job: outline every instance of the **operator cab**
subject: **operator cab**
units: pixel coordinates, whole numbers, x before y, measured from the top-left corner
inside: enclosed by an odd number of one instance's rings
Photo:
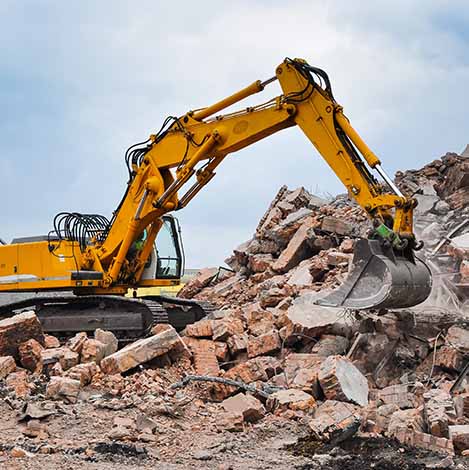
[[[181,232],[178,220],[174,216],[167,215],[163,217],[163,224],[157,236],[153,251],[147,263],[141,279],[180,279],[183,273],[184,265],[184,253],[181,236]]]

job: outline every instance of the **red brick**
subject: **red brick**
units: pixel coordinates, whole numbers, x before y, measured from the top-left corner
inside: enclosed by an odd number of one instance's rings
[[[36,371],[41,373],[42,369],[42,365],[41,354],[44,348],[39,342],[34,339],[29,340],[20,344],[18,350],[19,352],[21,365],[32,372]]]
[[[201,320],[197,322],[187,326],[185,330],[186,337],[187,336],[199,338],[208,338],[212,337],[213,333],[212,322],[211,320]]]
[[[227,399],[222,402],[222,406],[227,412],[235,414],[241,414],[246,422],[254,422],[264,417],[265,413],[265,408],[259,400],[249,394],[239,393],[238,394]]]
[[[248,339],[247,348],[248,357],[252,358],[263,355],[271,354],[279,350],[281,346],[281,342],[277,330],[276,330],[266,333],[257,337],[251,337]]]
[[[189,347],[193,355],[194,368],[199,375],[217,376],[220,372],[219,364],[217,359],[215,343],[213,341],[204,339],[198,339],[190,342]]]

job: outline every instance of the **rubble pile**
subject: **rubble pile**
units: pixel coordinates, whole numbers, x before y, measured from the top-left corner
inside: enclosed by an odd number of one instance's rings
[[[43,442],[48,440],[47,421],[52,413],[50,403],[60,403],[61,409],[89,403],[97,413],[112,411],[112,425],[103,431],[105,438],[115,442],[164,443],[165,452],[178,454],[178,427],[196,435],[208,427],[214,432],[241,435],[262,426],[295,426],[312,441],[334,446],[355,438],[395,440],[404,449],[417,448],[444,455],[445,468],[452,468],[453,460],[469,454],[469,381],[465,375],[469,357],[469,320],[461,302],[467,252],[463,244],[469,227],[463,224],[469,212],[465,199],[469,193],[469,163],[464,157],[450,154],[420,169],[397,174],[397,182],[407,194],[414,194],[419,202],[416,219],[418,234],[427,242],[424,254],[438,272],[457,266],[457,308],[443,308],[433,305],[410,310],[388,311],[348,311],[315,305],[318,296],[342,283],[349,269],[355,239],[366,235],[371,226],[361,209],[342,195],[328,202],[301,188],[292,191],[283,186],[260,221],[253,238],[236,249],[227,262],[231,270],[204,269],[181,291],[181,296],[209,300],[219,308],[179,333],[167,323],[154,326],[149,336],[123,346],[109,331],[97,330],[92,338],[81,332],[64,342],[44,333],[34,312],[23,312],[0,322],[0,398],[19,414],[23,438]],[[192,453],[195,460],[210,460],[212,451],[198,449]],[[10,452],[27,455],[32,447],[15,445]],[[122,412],[128,409],[136,410],[132,417]]]
[[[432,304],[439,303],[440,297],[447,302],[451,298],[454,307],[459,307],[459,302],[466,300],[469,292],[469,153],[467,148],[462,157],[454,153],[448,153],[440,159],[435,160],[418,170],[411,170],[396,173],[396,182],[406,195],[415,197],[418,202],[415,212],[414,222],[416,235],[425,243],[423,255],[432,270],[438,286],[431,300]]]
[[[225,270],[219,273],[212,269],[205,269],[182,289],[178,296],[208,300],[220,307],[230,307],[242,305],[252,302],[259,302],[261,308],[275,307],[286,310],[294,298],[304,292],[317,291],[338,286],[345,277],[352,257],[354,239],[365,235],[372,226],[359,206],[342,195],[330,202],[313,195],[303,188],[291,191],[283,185],[258,225],[254,237],[234,250],[233,255],[225,261],[232,271]]]

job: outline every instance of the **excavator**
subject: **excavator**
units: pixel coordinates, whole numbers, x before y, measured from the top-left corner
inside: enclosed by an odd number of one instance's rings
[[[317,301],[319,305],[358,309],[379,309],[411,307],[422,302],[429,296],[432,282],[430,270],[415,254],[423,245],[417,241],[413,231],[413,211],[417,203],[414,198],[404,196],[381,166],[381,162],[353,128],[334,96],[327,73],[301,59],[286,58],[276,69],[274,76],[263,81],[259,80],[208,107],[190,111],[180,117],[168,116],[159,130],[145,141],[131,146],[124,154],[129,176],[125,192],[111,219],[96,214],[60,213],[55,217],[53,230],[46,236],[21,238],[0,245],[0,293],[37,293],[29,298],[5,304],[0,308],[0,319],[26,308],[35,309],[46,331],[63,335],[99,327],[113,331],[122,340],[132,340],[148,333],[154,323],[169,322],[180,328],[204,316],[211,308],[206,304],[191,300],[165,298],[161,296],[123,297],[129,289],[179,284],[184,258],[178,222],[172,213],[182,209],[214,178],[216,169],[228,155],[286,128],[298,126],[372,221],[373,228],[368,238],[357,241],[348,278],[340,287]],[[257,105],[224,114],[219,112],[262,90],[276,81],[280,83],[282,94]]]

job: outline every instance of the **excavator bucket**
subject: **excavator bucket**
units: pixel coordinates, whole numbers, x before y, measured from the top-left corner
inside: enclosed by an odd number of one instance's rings
[[[317,304],[324,306],[344,307],[354,309],[404,308],[413,306],[422,302],[430,295],[431,287],[431,272],[425,263],[413,256],[413,252],[397,252],[391,247],[383,247],[379,240],[373,240],[361,239],[356,242],[352,264],[352,269],[344,284],[323,298],[316,300]]]

